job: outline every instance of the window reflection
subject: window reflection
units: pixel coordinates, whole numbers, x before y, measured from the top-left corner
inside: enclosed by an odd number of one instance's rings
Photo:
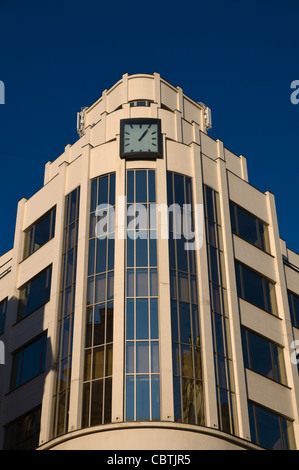
[[[128,170],[127,175],[127,201],[129,205],[135,204],[129,220],[127,235],[126,254],[126,356],[125,420],[160,420],[160,402],[158,320],[158,284],[157,261],[156,226],[146,226],[134,223],[134,214],[139,204],[144,205],[147,218],[155,204],[155,170]]]
[[[172,343],[173,369],[174,417],[176,421],[194,424],[204,424],[204,410],[200,354],[199,311],[198,306],[197,283],[195,252],[185,250],[185,242],[188,241],[184,237],[178,238],[179,225],[182,224],[182,212],[177,210],[175,215],[170,218],[169,231],[170,294],[171,300],[171,321]],[[176,204],[183,208],[183,204],[192,204],[192,188],[191,179],[185,176],[174,173],[167,172],[167,188],[168,206]],[[193,231],[193,210],[188,215]]]
[[[87,427],[111,422],[112,376],[113,341],[114,257],[114,231],[115,221],[110,209],[102,216],[96,213],[97,206],[101,205],[114,208],[115,202],[115,173],[97,178],[91,182],[90,231],[87,291],[86,327],[84,382],[83,394],[82,426]],[[96,233],[96,226],[103,217],[108,217],[106,225],[103,229],[104,233],[100,238],[100,233]]]

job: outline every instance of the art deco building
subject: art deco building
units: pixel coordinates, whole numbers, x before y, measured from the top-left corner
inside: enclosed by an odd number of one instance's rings
[[[219,141],[208,136],[212,116],[208,108],[185,95],[180,87],[174,87],[155,73],[151,75],[126,75],[88,108],[83,108],[78,116],[79,139],[52,162],[46,163],[43,187],[28,200],[22,199],[18,205],[13,249],[0,257],[0,331],[1,349],[0,382],[0,447],[6,449],[295,449],[299,447],[299,386],[296,345],[299,340],[299,255],[289,250],[280,237],[273,193],[260,191],[248,183],[246,159],[231,152]]]

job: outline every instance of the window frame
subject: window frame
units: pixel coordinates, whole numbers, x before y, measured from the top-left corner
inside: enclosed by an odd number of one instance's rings
[[[24,231],[24,239],[23,256],[23,260],[25,260],[41,248],[47,243],[55,237],[56,219],[56,205],[49,210],[39,218]],[[49,236],[48,240],[38,247],[39,248],[34,249],[34,242],[36,227],[48,217],[50,217]]]
[[[276,293],[276,283],[263,275],[259,272],[255,270],[236,259],[235,260],[235,273],[237,285],[237,293],[238,297],[245,301],[269,314],[275,316],[273,317],[279,318],[278,313],[278,309]],[[256,275],[260,277],[262,281],[262,286],[264,303],[266,308],[264,308],[248,299],[245,295],[245,291],[243,274],[242,270],[245,269]],[[266,287],[266,283],[273,287],[274,292],[274,296],[275,302],[271,302],[271,297],[269,294],[270,304],[270,309],[266,309],[269,307],[267,294]],[[239,286],[241,291],[239,293]],[[239,274],[236,274],[238,270]]]
[[[231,223],[231,227],[232,233],[253,246],[257,248],[270,255],[271,255],[270,246],[269,236],[268,231],[269,224],[268,224],[261,219],[244,208],[236,203],[230,199],[229,203]],[[240,234],[239,223],[238,210],[249,216],[255,220],[255,226],[257,237],[257,244],[253,243],[249,240]],[[258,224],[262,224],[266,232],[266,237],[261,237],[261,235]]]
[[[241,326],[242,346],[244,363],[244,367],[266,378],[274,381],[280,384],[280,385],[287,386],[287,381],[283,351],[284,348],[267,338],[261,335],[257,332],[243,326]],[[257,337],[268,343],[270,347],[270,357],[273,376],[274,377],[270,377],[260,372],[253,367],[252,362],[252,349],[250,341],[248,335],[252,335]],[[277,348],[277,357],[279,357],[279,352],[282,356],[282,362],[278,361],[276,364],[275,359],[275,355],[274,348]],[[247,362],[244,356],[244,349],[246,353]]]
[[[46,357],[47,349],[47,329],[40,334],[35,337],[28,342],[23,345],[12,353],[12,361],[9,392],[13,392],[45,372]],[[39,370],[37,374],[33,375],[27,380],[24,382],[22,382],[22,377],[24,362],[24,351],[33,344],[39,341],[41,339],[40,358]],[[22,357],[19,355],[22,354]]]
[[[17,323],[23,320],[45,305],[49,302],[51,298],[52,276],[52,264],[51,264],[45,268],[28,281],[22,286],[18,289],[19,291],[17,318],[16,323]],[[24,315],[22,312],[24,312],[24,306],[27,302],[26,309],[27,312],[28,308],[28,299],[30,295],[31,291],[31,286],[35,281],[41,277],[47,273],[46,285],[45,292],[44,301],[40,305]],[[22,298],[22,292],[24,292],[24,298]],[[25,291],[29,288],[29,293]],[[45,294],[48,290],[48,295]],[[25,301],[27,295],[27,301]]]

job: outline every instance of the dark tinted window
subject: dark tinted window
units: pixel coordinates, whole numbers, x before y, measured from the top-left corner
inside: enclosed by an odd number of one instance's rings
[[[39,443],[40,421],[40,408],[39,408],[19,418],[5,427],[4,450],[32,450],[36,448]]]
[[[249,403],[249,411],[251,435],[251,440],[265,448],[271,450],[291,450],[295,448],[294,441],[293,427],[291,421],[281,416],[261,407],[251,403]]]
[[[11,384],[10,389],[12,390],[24,384],[44,371],[45,367],[46,345],[46,334],[40,337],[23,348],[15,353],[13,356],[13,360],[11,380]]]
[[[275,287],[274,283],[268,280],[261,275],[237,262],[235,263],[236,271],[236,278],[238,293],[239,297],[270,313],[277,315],[277,307],[275,293]]]
[[[54,237],[55,229],[55,224],[56,208],[54,208],[44,216],[37,221],[25,234],[24,259],[30,255]]]
[[[230,209],[232,229],[233,233],[234,233],[243,238],[250,243],[264,250],[265,251],[269,252],[269,247],[268,232],[267,225],[256,217],[232,202],[230,204]]]
[[[39,308],[50,300],[51,278],[52,268],[51,266],[45,270],[33,279],[23,287],[20,291],[20,296],[18,312],[18,320],[20,320]]]
[[[289,306],[290,310],[292,325],[296,327],[297,328],[299,328],[299,296],[289,291],[288,292]]]
[[[245,367],[281,383],[286,384],[286,380],[283,356],[283,349],[272,342],[246,329],[242,329],[243,354]]]

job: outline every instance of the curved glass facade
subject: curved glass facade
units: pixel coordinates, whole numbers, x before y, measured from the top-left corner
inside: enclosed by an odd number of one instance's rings
[[[112,375],[114,296],[114,259],[115,223],[114,219],[115,197],[115,172],[98,178],[92,181],[91,192],[89,246],[87,292],[85,351],[83,386],[83,402],[82,427],[86,427],[111,422],[112,390]],[[101,225],[103,230],[98,231]]]
[[[155,205],[156,199],[155,170],[127,170],[127,227],[126,250],[126,278],[125,351],[125,421],[142,420],[160,420],[160,391],[159,358],[158,305],[157,253],[156,242],[157,235],[155,221]],[[154,213],[154,217],[149,216]]]
[[[173,207],[174,211],[169,211],[170,215],[169,248],[170,279],[171,315],[172,349],[173,360],[174,414],[175,421],[192,424],[204,425],[204,407],[202,375],[198,295],[195,253],[193,249],[188,250],[186,244],[192,242],[191,236],[194,229],[194,209],[192,199],[192,183],[191,178],[176,173],[168,172],[167,177],[168,207]]]

